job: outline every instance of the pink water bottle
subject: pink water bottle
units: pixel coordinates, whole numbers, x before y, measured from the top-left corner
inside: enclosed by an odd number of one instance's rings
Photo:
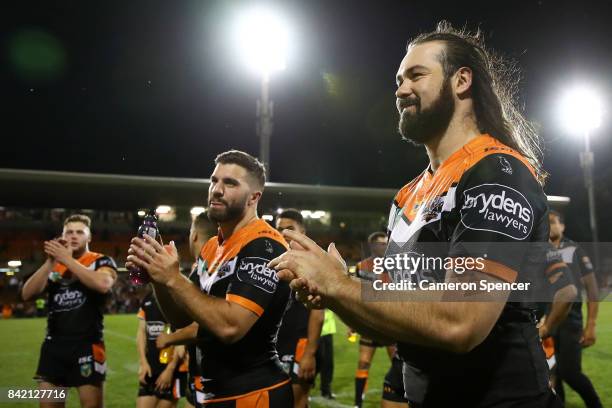
[[[157,217],[154,211],[152,209],[144,218],[143,222],[138,229],[137,236],[142,239],[144,235],[148,235],[154,239],[159,241],[159,232],[157,224]],[[150,282],[150,278],[146,269],[137,266],[129,267],[129,277],[132,284],[136,286],[140,286]]]

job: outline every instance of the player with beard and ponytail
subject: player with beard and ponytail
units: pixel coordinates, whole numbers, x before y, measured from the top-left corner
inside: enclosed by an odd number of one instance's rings
[[[289,299],[290,290],[287,283],[279,281],[276,271],[267,266],[270,260],[284,253],[288,246],[282,235],[257,216],[257,206],[263,192],[265,183],[265,168],[257,159],[241,151],[232,150],[216,156],[216,166],[210,178],[208,217],[219,225],[218,233],[201,248],[197,284],[180,274],[177,251],[173,243],[165,247],[148,237],[144,239],[134,238],[130,247],[127,265],[136,265],[146,268],[154,282],[155,293],[164,314],[173,325],[180,328],[190,325],[195,321],[198,325],[196,352],[199,361],[203,395],[195,406],[216,407],[261,407],[284,408],[293,406],[293,397],[289,378],[282,369],[276,348],[276,336]]]
[[[411,407],[551,407],[559,403],[550,388],[547,365],[538,334],[534,310],[523,300],[517,283],[544,278],[530,273],[538,268],[532,250],[539,251],[548,238],[547,199],[541,187],[544,179],[537,134],[521,114],[512,98],[515,83],[504,74],[516,72],[485,48],[479,36],[455,29],[443,21],[435,31],[420,35],[410,42],[396,75],[396,105],[400,116],[399,131],[404,138],[424,147],[430,161],[427,168],[400,190],[393,202],[388,223],[389,241],[385,259],[424,257],[448,259],[452,262],[407,270],[400,266],[386,267],[392,283],[402,283],[405,278],[418,289],[384,294],[396,296],[394,301],[364,298],[361,283],[346,274],[346,265],[332,243],[326,252],[304,235],[286,230],[283,235],[292,240],[292,249],[270,263],[310,307],[328,307],[354,329],[376,340],[388,343],[397,342],[398,354],[403,363],[404,394]],[[419,290],[421,282],[443,286],[434,290]],[[480,291],[481,284],[499,286],[500,290]],[[455,266],[467,259],[474,262],[461,270]]]

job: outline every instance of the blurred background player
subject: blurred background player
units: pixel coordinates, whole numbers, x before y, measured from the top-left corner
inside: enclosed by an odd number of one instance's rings
[[[292,296],[278,333],[277,348],[281,362],[292,379],[292,388],[294,396],[294,407],[303,408],[308,406],[308,393],[314,381],[316,369],[316,353],[324,319],[324,310],[309,310]],[[305,233],[305,227],[302,214],[297,209],[286,209],[276,218],[276,229],[282,233],[285,229]]]
[[[267,266],[270,261],[286,251],[288,246],[281,234],[257,216],[257,206],[263,192],[265,183],[265,168],[257,159],[243,152],[233,150],[218,155],[210,181],[208,204],[208,217],[219,225],[218,235],[210,239],[201,250],[202,268],[198,270],[199,287],[180,273],[178,255],[174,244],[164,247],[146,235],[145,240],[134,238],[129,250],[127,266],[137,265],[146,269],[154,282],[155,293],[164,314],[172,324],[182,328],[196,322],[199,324],[197,349],[201,354],[202,383],[206,407],[257,407],[286,408],[293,405],[293,395],[288,376],[282,369],[276,348],[276,336],[289,299],[290,291],[288,284],[280,281],[276,272]]]
[[[179,399],[184,396],[187,380],[187,369],[185,351],[183,346],[168,347],[159,352],[156,346],[156,340],[160,334],[168,330],[170,326],[161,312],[151,291],[149,291],[143,299],[138,314],[139,324],[137,334],[137,346],[140,364],[138,373],[139,387],[136,408],[169,408],[176,407]]]
[[[195,344],[198,328],[198,324],[195,322],[188,326],[170,333],[162,333],[157,337],[156,344],[159,351],[169,346],[181,344],[186,345],[189,364],[189,368],[188,389],[186,393],[186,399],[185,408],[196,406],[198,400],[203,401],[203,395],[198,353]],[[212,236],[216,234],[216,226],[209,220],[206,212],[202,212],[195,217],[191,224],[189,238],[189,250],[191,255],[195,261],[190,273],[189,278],[194,284],[199,285],[199,278],[197,272],[199,266],[202,270],[203,259],[199,256],[203,246]]]
[[[317,362],[317,367],[320,374],[320,390],[322,398],[331,399],[335,399],[335,395],[332,391],[332,383],[334,371],[334,351],[333,338],[336,332],[336,323],[334,313],[328,309],[324,309],[324,320],[316,356]]]
[[[367,385],[371,363],[377,348],[385,346],[364,336],[360,336],[359,345],[359,356],[358,365],[355,376],[355,390],[354,405],[361,408],[367,389]],[[380,230],[369,235],[367,240],[370,256],[364,259],[357,264],[356,275],[359,279],[370,281],[374,281],[376,276],[373,271],[373,259],[376,257],[384,257],[387,244],[387,235]],[[395,346],[386,346],[387,353],[392,362],[395,352]],[[353,330],[349,328],[349,336],[355,334]]]
[[[76,387],[82,407],[103,407],[103,384],[106,373],[106,362],[103,335],[103,316],[104,304],[117,276],[115,262],[109,256],[89,251],[89,244],[91,240],[91,219],[85,215],[76,214],[65,218],[62,238],[44,242],[44,251],[47,256],[46,262],[25,282],[22,291],[22,296],[25,301],[35,298],[46,289],[48,293],[48,315],[47,332],[41,349],[39,362],[35,378],[39,383],[39,389],[54,389],[60,387]],[[65,404],[41,402],[40,407],[59,407]]]
[[[556,390],[558,395],[564,400],[563,382],[565,382],[580,395],[587,407],[602,407],[601,402],[590,380],[581,370],[582,348],[592,346],[596,340],[595,328],[598,309],[598,288],[593,266],[588,256],[578,244],[564,236],[565,225],[562,215],[555,211],[550,211],[549,215],[550,227],[550,240],[560,254],[562,259],[571,269],[574,283],[578,289],[578,294],[572,306],[568,316],[560,325],[557,333],[554,337],[557,365],[557,375]],[[582,302],[582,290],[586,289],[587,299],[587,320],[583,329]]]

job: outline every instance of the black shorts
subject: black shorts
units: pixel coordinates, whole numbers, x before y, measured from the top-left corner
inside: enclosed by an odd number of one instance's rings
[[[384,345],[377,342],[371,339],[361,336],[360,339],[359,344],[362,346],[370,347],[375,348],[384,347]]]
[[[300,362],[303,356],[307,343],[307,338],[301,338],[295,340],[292,344],[292,346],[286,347],[284,351],[279,349],[279,356],[283,370],[290,376],[292,383],[301,383],[314,384],[314,377],[311,381],[305,382],[297,377],[298,375],[300,366]]]
[[[34,379],[38,381],[45,381],[57,386],[74,387],[85,385],[97,385],[104,381],[107,369],[104,343],[94,343],[81,341],[53,340],[46,340],[42,343],[38,367]]]
[[[270,387],[260,390],[254,391],[234,399],[228,399],[222,398],[201,404],[195,406],[199,408],[240,408],[244,407],[263,408],[289,408],[294,406],[293,393],[290,381],[288,381],[275,386]]]
[[[138,397],[147,396],[154,396],[160,399],[170,400],[170,401],[179,399],[185,395],[187,384],[187,373],[175,371],[172,381],[172,386],[164,391],[155,390],[155,383],[159,374],[155,375],[152,377],[146,377],[146,384],[139,384]]]
[[[384,379],[382,399],[385,400],[395,402],[403,402],[407,403],[408,401],[405,397],[402,368],[403,364],[401,360],[397,358],[393,358],[392,363]]]

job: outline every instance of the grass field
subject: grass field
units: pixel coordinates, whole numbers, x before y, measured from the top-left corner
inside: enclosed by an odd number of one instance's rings
[[[136,372],[138,367],[135,340],[137,321],[135,315],[115,315],[106,317],[106,341],[108,356],[109,371],[106,384],[106,406],[110,408],[134,406],[137,384]],[[36,387],[31,379],[36,367],[40,345],[44,335],[45,319],[14,319],[12,320],[0,320],[0,388],[9,387]],[[590,376],[606,407],[612,407],[612,302],[601,303],[597,331],[598,337],[596,346],[584,351],[583,365],[585,372]],[[318,397],[318,389],[313,393],[314,397],[311,406],[316,407],[345,407],[352,406],[354,376],[357,360],[357,345],[347,341],[344,327],[340,322],[338,333],[334,339],[335,351],[335,369],[333,390],[337,395],[337,400],[329,402]],[[379,349],[376,354],[370,374],[369,388],[364,407],[378,407],[380,402],[382,379],[388,367],[389,362],[383,349]],[[584,406],[577,396],[571,390],[567,394],[568,400],[566,406],[571,408]],[[72,393],[69,398],[68,407],[78,407],[78,399]],[[5,403],[0,406],[35,407],[32,403],[9,404]]]

